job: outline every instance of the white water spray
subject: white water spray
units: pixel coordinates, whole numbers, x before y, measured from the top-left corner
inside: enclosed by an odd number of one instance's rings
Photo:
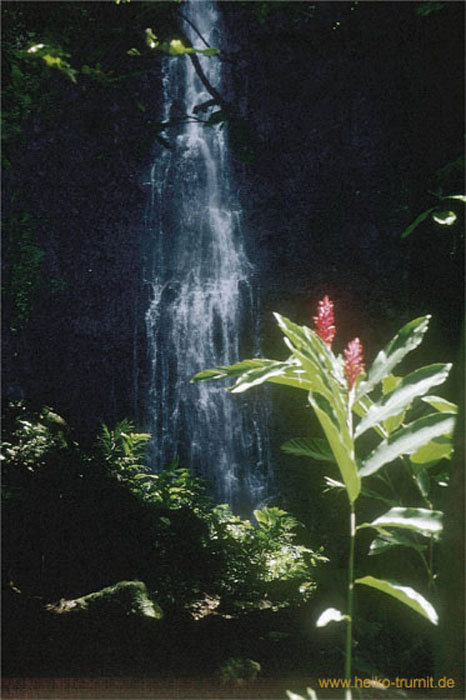
[[[172,148],[160,149],[150,171],[150,198],[146,218],[146,229],[152,243],[153,256],[150,280],[152,299],[145,317],[151,357],[151,379],[149,395],[154,467],[157,471],[165,467],[179,454],[183,465],[206,477],[217,502],[226,502],[243,509],[257,505],[266,496],[269,466],[268,441],[260,407],[253,399],[227,394],[224,386],[214,382],[188,383],[194,374],[209,367],[232,364],[240,359],[240,338],[254,338],[254,292],[250,282],[253,270],[244,249],[240,206],[232,192],[226,129],[208,126],[196,120],[195,108],[213,98],[201,83],[189,56],[165,58],[163,85],[164,122],[182,122],[166,130]],[[199,35],[210,45],[218,48],[223,34],[218,13],[213,2],[189,2],[182,10],[188,21],[183,29],[194,45],[203,48]],[[221,92],[222,64],[218,57],[199,57],[202,69],[210,84]],[[196,113],[205,121],[218,106]]]

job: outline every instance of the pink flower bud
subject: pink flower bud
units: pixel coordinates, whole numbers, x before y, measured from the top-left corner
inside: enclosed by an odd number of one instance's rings
[[[363,356],[363,349],[361,344],[359,338],[356,338],[349,342],[347,347],[344,351],[345,363],[344,368],[344,372],[348,387],[350,391],[354,384],[356,379],[364,369]]]
[[[315,332],[324,342],[331,346],[336,333],[336,329],[334,324],[333,303],[327,295],[318,304],[318,315],[312,318],[315,324]]]

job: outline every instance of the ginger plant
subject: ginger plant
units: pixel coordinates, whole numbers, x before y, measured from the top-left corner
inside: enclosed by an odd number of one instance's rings
[[[431,316],[417,318],[406,324],[378,354],[365,374],[362,345],[358,337],[349,343],[342,356],[334,354],[332,346],[336,333],[332,301],[326,296],[319,303],[314,329],[296,324],[279,314],[275,316],[290,354],[284,361],[261,358],[248,359],[234,365],[208,369],[197,374],[192,381],[234,378],[236,382],[227,390],[239,394],[267,381],[306,391],[308,400],[326,437],[296,438],[282,446],[285,452],[337,464],[342,482],[327,476],[327,484],[346,491],[349,513],[348,531],[349,543],[347,598],[346,610],[326,609],[316,623],[321,627],[331,622],[344,622],[346,626],[345,661],[346,700],[351,700],[354,589],[356,585],[373,588],[396,599],[436,625],[439,618],[432,604],[416,590],[399,582],[370,575],[355,577],[355,540],[361,530],[371,528],[376,533],[369,550],[373,555],[394,546],[409,547],[422,556],[432,585],[432,546],[442,529],[442,512],[434,509],[429,497],[429,469],[441,459],[451,457],[456,405],[428,392],[445,381],[451,369],[451,364],[437,363],[422,367],[401,378],[392,374],[393,369],[422,342]],[[399,461],[418,491],[423,507],[411,507],[401,504],[397,490],[390,478],[390,465]],[[355,505],[361,495],[378,499],[392,506],[373,521],[358,523]],[[361,438],[368,431],[374,431],[377,444],[371,450]],[[378,483],[391,488],[393,499],[388,499],[378,488]],[[427,409],[426,415],[419,415],[419,409]],[[423,552],[430,547],[428,559]]]

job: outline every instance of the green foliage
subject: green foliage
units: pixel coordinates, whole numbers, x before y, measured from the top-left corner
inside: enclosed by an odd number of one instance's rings
[[[98,445],[109,470],[118,480],[131,485],[134,479],[141,471],[146,469],[144,462],[144,458],[150,434],[144,433],[136,433],[132,422],[126,419],[118,423],[112,431],[103,423],[98,440]]]
[[[354,580],[354,583],[371,587],[381,591],[395,598],[428,619],[433,624],[438,624],[438,616],[432,605],[420,594],[410,587],[400,585],[396,583],[386,580],[381,580],[372,576],[366,576]]]
[[[202,481],[191,474],[189,469],[179,466],[178,456],[173,462],[157,474],[136,473],[134,490],[142,495],[148,502],[160,505],[170,509],[176,509],[188,506],[194,513],[205,514],[210,504],[205,492],[205,487]]]
[[[353,586],[357,583],[372,587],[395,598],[436,624],[438,618],[432,605],[419,593],[408,586],[370,576],[354,578],[354,545],[357,532],[367,528],[375,529],[379,533],[370,546],[373,553],[384,551],[393,546],[404,546],[420,556],[426,567],[429,587],[433,587],[432,548],[442,529],[441,512],[434,509],[429,497],[431,489],[429,475],[423,465],[432,466],[451,453],[453,432],[455,425],[455,411],[449,402],[426,396],[430,389],[445,382],[451,368],[450,364],[436,364],[421,368],[404,377],[395,377],[391,372],[408,354],[420,345],[428,328],[429,316],[422,317],[405,324],[383,350],[379,352],[366,376],[362,372],[353,384],[347,382],[343,358],[333,353],[330,342],[325,342],[316,332],[305,326],[300,326],[279,315],[275,315],[290,354],[285,361],[265,359],[246,360],[236,365],[206,370],[195,376],[192,381],[230,377],[236,379],[230,391],[241,392],[265,382],[278,383],[308,391],[308,401],[320,423],[325,438],[301,438],[285,442],[284,451],[327,463],[336,462],[343,484],[328,475],[328,485],[346,490],[350,511],[350,549],[348,569],[348,601],[345,615],[330,607],[320,618],[321,626],[331,621],[343,621],[347,624],[345,677],[351,679],[353,606]],[[361,495],[392,503],[393,507],[370,523],[356,524],[355,504]],[[395,462],[406,472],[410,487],[414,484],[418,490],[418,499],[427,507],[417,508],[403,502],[405,479],[395,485],[384,470]],[[431,555],[426,558],[417,538],[427,540]],[[385,496],[387,485],[391,489],[390,500]]]
[[[439,204],[420,213],[409,226],[405,228],[401,235],[401,238],[406,238],[422,223],[431,215],[433,221],[442,226],[452,226],[457,220],[457,214],[449,209],[445,209],[445,205]],[[437,196],[437,199],[441,202],[451,200],[460,201],[458,202],[466,203],[466,195],[456,194],[455,195],[441,196]]]
[[[104,587],[116,580],[137,578],[146,582],[151,594],[165,607],[183,608],[194,600],[202,601],[205,595],[219,599],[222,608],[234,614],[265,607],[276,609],[306,602],[316,590],[315,569],[327,560],[323,553],[308,546],[302,527],[291,515],[278,508],[256,510],[252,521],[235,516],[227,505],[213,506],[202,481],[175,460],[158,474],[150,473],[145,465],[149,434],[137,432],[130,420],[119,421],[112,429],[103,424],[93,449],[84,451],[70,439],[70,431],[64,420],[49,408],[33,411],[18,403],[5,414],[5,441],[3,445],[3,496],[9,508],[6,518],[10,551],[7,555],[13,580],[24,586],[24,576],[42,587],[36,593],[53,590],[54,596],[70,598],[68,588],[73,592],[82,572],[92,572],[83,589],[79,586],[71,597],[77,601],[77,594]],[[54,572],[54,560],[64,558],[60,546],[70,550],[71,561],[65,590],[61,591]],[[29,550],[19,556],[15,544],[17,537],[31,539]],[[43,555],[48,563],[48,567],[36,569],[36,562]],[[77,539],[68,540],[70,533],[76,533]],[[130,521],[132,525],[129,532],[124,523]],[[36,526],[37,522],[46,523],[46,528]],[[80,562],[75,572],[74,560]]]
[[[223,576],[222,587],[225,597],[232,600],[236,608],[245,609],[264,606],[276,609],[303,602],[309,599],[315,591],[316,585],[314,572],[317,567],[328,561],[321,549],[315,551],[306,545],[297,543],[298,533],[301,526],[297,520],[287,512],[275,507],[266,507],[254,511],[255,524],[234,515],[228,505],[215,506],[211,529],[213,538],[221,543],[226,555],[225,560],[226,568]]]
[[[10,409],[16,414],[11,431],[7,436],[8,439],[1,443],[2,449],[2,458],[10,470],[35,473],[46,465],[52,454],[67,447],[67,427],[65,421],[48,407],[44,407],[40,412],[28,412],[22,401],[11,405]]]
[[[66,59],[71,55],[58,46],[54,46],[50,44],[40,42],[31,45],[27,50],[17,51],[16,56],[26,59],[41,59],[48,68],[54,68],[62,73],[74,83],[77,82],[76,76],[78,71],[72,67]]]

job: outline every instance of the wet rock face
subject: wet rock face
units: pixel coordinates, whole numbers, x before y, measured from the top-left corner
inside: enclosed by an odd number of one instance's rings
[[[250,256],[255,266],[265,328],[271,325],[271,309],[305,320],[312,316],[314,302],[328,292],[342,310],[339,324],[355,336],[363,325],[368,328],[367,343],[377,346],[408,317],[428,312],[438,315],[449,309],[442,333],[458,324],[462,264],[451,260],[451,239],[444,237],[417,238],[401,243],[398,234],[421,211],[432,204],[428,191],[435,171],[456,158],[462,148],[461,50],[462,7],[456,2],[427,17],[415,16],[412,3],[361,3],[351,12],[351,4],[319,3],[312,17],[300,13],[301,2],[273,9],[261,25],[249,4],[220,3],[228,35],[229,100],[237,106],[246,124],[235,135],[254,151],[254,159],[234,161]],[[150,298],[144,278],[147,250],[143,224],[147,203],[145,179],[153,153],[154,133],[147,124],[160,116],[160,76],[157,64],[144,60],[142,73],[111,94],[98,88],[84,92],[61,76],[50,75],[59,96],[54,119],[38,114],[25,126],[23,142],[14,147],[4,182],[5,200],[16,191],[16,206],[30,214],[36,242],[45,253],[30,320],[17,334],[4,333],[4,387],[6,395],[32,397],[52,406],[84,435],[91,435],[100,421],[110,423],[127,416],[143,423],[148,367],[144,317]],[[390,330],[375,330],[375,319],[385,318]]]

